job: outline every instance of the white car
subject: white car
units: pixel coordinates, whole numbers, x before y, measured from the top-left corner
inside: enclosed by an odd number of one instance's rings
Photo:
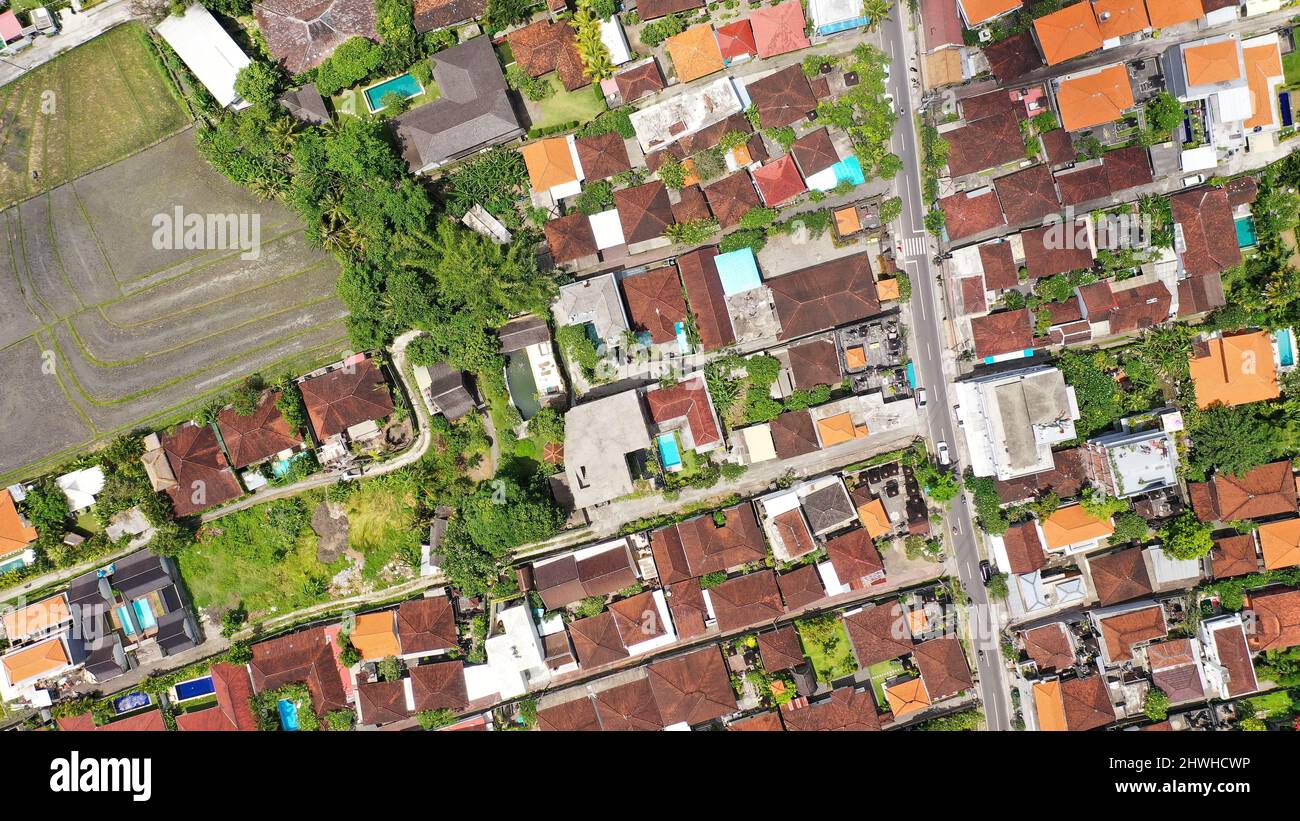
[[[888,83],[891,78],[891,64],[887,62],[883,65],[884,79],[885,83]]]
[[[1182,181],[1183,187],[1191,187],[1199,185],[1205,182],[1205,177],[1201,173],[1184,177]]]
[[[945,466],[949,465],[951,461],[948,445],[945,441],[939,441],[936,446],[937,456],[940,465]]]
[[[927,400],[926,389],[922,387],[916,390],[915,396],[917,407],[925,407]]]
[[[894,95],[888,93],[883,95],[883,97],[887,102],[889,106],[891,113],[897,114],[896,110],[895,101]]]

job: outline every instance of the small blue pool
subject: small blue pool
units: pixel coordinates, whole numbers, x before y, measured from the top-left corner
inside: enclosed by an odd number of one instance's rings
[[[1293,124],[1293,117],[1290,102],[1290,97],[1289,92],[1282,92],[1278,95],[1280,107],[1282,123],[1283,127],[1291,127]]]
[[[21,569],[25,566],[25,562],[21,557],[9,561],[3,564],[0,564],[0,573],[5,573]]]
[[[657,445],[661,463],[665,469],[673,469],[681,466],[682,462],[676,437],[674,433],[666,433],[657,436]]]
[[[1236,219],[1236,230],[1239,247],[1244,248],[1254,247],[1258,243],[1255,227],[1252,218],[1248,216]]]
[[[282,728],[286,731],[297,731],[300,729],[298,716],[298,708],[295,702],[289,699],[282,699],[278,702],[277,707]]]
[[[1279,352],[1279,364],[1284,367],[1291,367],[1295,365],[1296,353],[1294,340],[1292,330],[1288,328],[1278,330],[1275,334],[1275,337]]]
[[[133,692],[114,699],[113,704],[114,711],[119,715],[137,710],[152,704],[152,699],[148,694],[141,692]]]
[[[817,34],[824,36],[833,34],[867,25],[871,19],[863,15],[855,18],[821,26],[817,28]]]
[[[850,183],[856,186],[865,183],[865,178],[858,156],[852,156],[837,163],[833,166],[837,183]]]
[[[910,387],[914,389],[918,387],[914,363],[909,361],[906,367],[906,377]]]
[[[211,694],[215,691],[214,683],[211,675],[179,683],[174,686],[178,702]]]
[[[680,354],[685,354],[689,353],[691,349],[690,343],[684,322],[675,322],[674,328]]]
[[[364,94],[368,106],[371,112],[378,112],[384,108],[383,99],[388,93],[395,93],[404,99],[409,99],[419,95],[423,92],[423,88],[417,79],[410,73],[406,73],[365,89]]]

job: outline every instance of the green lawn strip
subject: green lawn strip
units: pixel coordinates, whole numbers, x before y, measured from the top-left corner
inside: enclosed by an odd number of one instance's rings
[[[304,302],[281,309],[268,314],[251,317],[237,324],[226,326],[209,334],[193,338],[171,347],[157,349],[133,358],[125,360],[102,361],[89,351],[79,333],[71,321],[72,317],[65,319],[64,323],[72,334],[85,361],[102,368],[115,368],[135,365],[152,358],[176,352],[217,336],[261,323],[290,312],[331,301],[336,297],[331,294],[315,297]]]
[[[18,480],[35,477],[83,453],[98,441],[104,441],[115,436],[144,428],[163,429],[191,418],[194,409],[243,380],[233,380],[210,391],[197,395],[185,403],[167,408],[153,414],[107,431],[99,431],[88,418],[56,374],[68,402],[83,418],[87,425],[99,437],[67,448],[4,474],[0,474],[0,484],[6,485]],[[338,358],[339,346],[347,344],[347,336],[285,358],[268,366],[266,370],[275,372],[289,370],[299,374],[309,372]]]

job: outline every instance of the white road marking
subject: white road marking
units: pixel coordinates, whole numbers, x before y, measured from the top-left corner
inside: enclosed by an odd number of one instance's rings
[[[904,237],[902,241],[904,257],[923,258],[928,255],[928,248],[924,235],[920,236],[916,236]]]

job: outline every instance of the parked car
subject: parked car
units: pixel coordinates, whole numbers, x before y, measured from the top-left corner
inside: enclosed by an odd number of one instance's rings
[[[964,421],[960,414],[960,404],[953,406],[953,412],[956,419],[959,427],[964,427]]]
[[[951,463],[951,459],[948,446],[945,441],[939,441],[936,447],[937,455],[940,466],[947,466]]]
[[[987,585],[993,576],[993,570],[991,564],[988,560],[982,560],[979,565],[979,568],[983,582]]]
[[[1191,187],[1205,183],[1205,176],[1202,174],[1195,174],[1183,178],[1182,183],[1183,187]]]
[[[896,114],[896,110],[895,101],[894,95],[888,93],[883,95],[883,97],[887,102],[889,106],[890,112]]]
[[[922,387],[916,390],[915,395],[916,403],[918,407],[925,407],[927,400],[926,389]]]

